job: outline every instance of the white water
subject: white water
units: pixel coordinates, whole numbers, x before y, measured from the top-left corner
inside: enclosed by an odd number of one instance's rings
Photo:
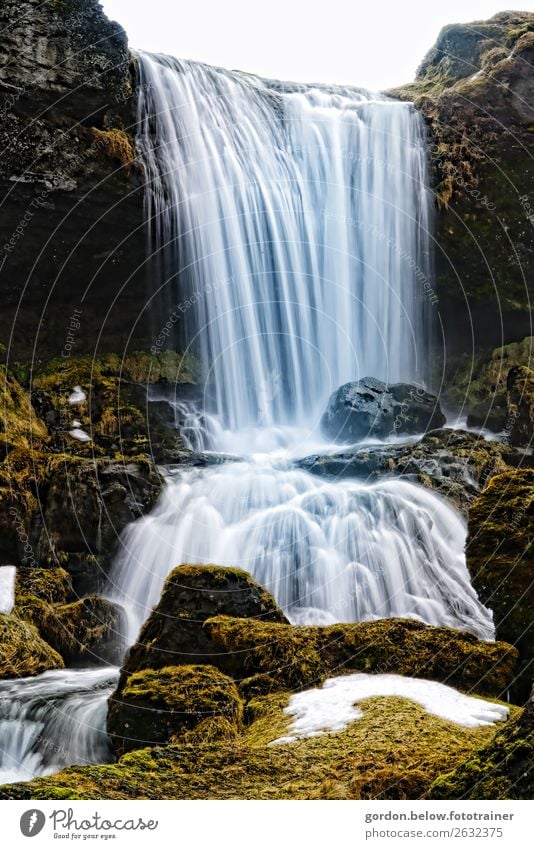
[[[4,566],[0,568],[0,614],[7,614],[11,613],[14,605],[16,570],[15,566]]]
[[[28,780],[34,776],[51,774],[70,764],[82,764],[101,763],[111,760],[111,753],[106,731],[107,700],[115,688],[119,670],[107,668],[101,669],[50,671],[34,678],[0,681],[0,783]]]
[[[475,728],[504,721],[510,712],[507,707],[465,695],[453,688],[438,682],[387,674],[374,675],[358,673],[329,679],[320,687],[292,695],[285,712],[293,717],[287,735],[274,740],[273,744],[291,743],[301,739],[344,730],[350,722],[362,718],[363,713],[354,705],[364,699],[382,696],[391,696],[407,698],[419,704],[427,711],[441,718],[469,728]]]

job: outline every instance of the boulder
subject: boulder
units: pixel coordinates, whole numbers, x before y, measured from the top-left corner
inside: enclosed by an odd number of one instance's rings
[[[210,665],[182,665],[153,669],[145,669],[130,675],[119,696],[115,695],[110,698],[107,726],[116,752],[119,756],[130,750],[162,744],[207,720],[223,719],[237,730],[241,723],[243,715],[243,705],[234,681]]]
[[[534,437],[534,370],[525,366],[517,366],[509,370],[507,381],[507,417],[510,442],[515,445],[531,448]]]
[[[324,434],[330,440],[348,443],[354,443],[366,438],[386,438],[390,436],[406,434],[418,434],[444,426],[446,420],[440,408],[438,399],[417,386],[401,383],[388,386],[375,378],[368,377],[342,386],[331,396],[320,424]]]
[[[522,713],[504,725],[487,745],[475,750],[467,759],[451,772],[441,776],[434,782],[427,797],[433,799],[468,800],[532,800],[534,793],[534,771],[532,767],[534,760],[534,690]]]
[[[244,570],[215,566],[182,565],[174,570],[167,578],[160,601],[142,628],[136,643],[129,651],[124,664],[124,670],[128,673],[148,668],[155,669],[184,663],[189,664],[213,663],[213,653],[219,654],[220,650],[216,649],[204,627],[206,620],[219,615],[224,615],[268,622],[287,623],[286,618],[270,594]],[[224,671],[224,658],[218,658],[216,665]]]
[[[0,679],[17,678],[32,676],[40,674],[48,670],[64,668],[64,664],[60,655],[41,638],[35,626],[23,621],[16,616],[0,614]]]
[[[294,626],[277,623],[220,616],[206,621],[205,628],[215,649],[210,661],[239,681],[257,673],[274,679],[285,688],[294,690],[317,685],[328,676],[350,671],[399,674],[441,681],[482,695],[503,696],[512,680],[518,652],[505,642],[482,642],[472,635],[451,629],[429,626],[413,620],[392,619],[327,626]]]
[[[534,659],[534,470],[527,469],[508,472],[495,476],[470,508],[468,519],[467,564],[473,584],[482,602],[493,611],[497,637],[513,644],[518,648],[521,659],[518,684],[524,700],[530,691],[532,672],[527,669]]]

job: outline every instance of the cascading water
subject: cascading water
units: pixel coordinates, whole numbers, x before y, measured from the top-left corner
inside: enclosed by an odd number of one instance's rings
[[[318,623],[402,616],[470,630],[485,638],[493,634],[492,618],[471,589],[463,555],[465,525],[449,506],[423,489],[396,480],[373,486],[355,482],[325,483],[291,466],[291,459],[318,449],[316,426],[331,391],[346,381],[368,375],[391,381],[416,379],[423,345],[424,288],[429,268],[429,207],[422,121],[412,106],[358,90],[280,84],[170,58],[141,55],[140,145],[147,171],[147,211],[157,278],[179,304],[188,344],[200,353],[213,401],[200,417],[178,410],[191,446],[248,457],[247,461],[172,475],[156,511],[127,530],[113,576],[114,596],[130,611],[130,640],[157,599],[168,571],[181,561],[241,565],[272,591],[294,622]]]
[[[316,427],[329,394],[342,383],[368,375],[392,382],[420,378],[424,347],[424,304],[429,272],[429,205],[422,121],[412,106],[359,90],[283,84],[168,58],[140,54],[139,145],[147,177],[146,203],[154,300],[168,305],[168,313],[159,315],[154,350],[161,350],[175,324],[206,369],[207,402],[198,409],[176,401],[176,416],[192,449],[231,453],[238,459],[206,469],[168,472],[167,486],[155,511],[126,530],[107,593],[129,611],[129,643],[157,599],[168,571],[182,561],[244,566],[273,592],[295,623],[325,623],[400,616],[471,630],[485,639],[493,635],[491,617],[472,591],[463,556],[465,524],[449,506],[426,490],[393,479],[373,486],[350,481],[325,483],[291,465],[296,457],[327,450]],[[105,761],[110,757],[105,730],[106,702],[115,685],[117,669],[51,671],[34,679],[0,682],[0,780],[22,780],[72,764]]]
[[[421,354],[424,289],[429,263],[429,211],[423,121],[412,106],[356,89],[328,89],[268,82],[190,62],[140,55],[141,93],[138,142],[146,167],[148,180],[147,209],[156,273],[188,330],[188,341],[199,351],[216,395],[216,412],[231,431],[257,426],[309,424],[309,417],[321,415],[327,396],[344,382],[368,374],[392,382],[416,378]]]

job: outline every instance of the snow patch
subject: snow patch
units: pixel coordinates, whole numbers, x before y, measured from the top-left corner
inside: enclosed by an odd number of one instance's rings
[[[87,397],[86,394],[80,386],[75,386],[72,392],[69,397],[69,405],[75,405],[80,404],[86,401]]]
[[[506,707],[462,694],[453,688],[437,682],[395,675],[358,673],[329,679],[320,688],[304,691],[293,695],[285,712],[293,716],[288,735],[274,740],[273,744],[291,743],[303,738],[319,736],[325,733],[342,731],[353,721],[361,718],[363,714],[354,704],[366,698],[382,696],[395,696],[407,698],[417,703],[430,713],[463,726],[472,728],[489,725],[507,719],[509,711]]]
[[[16,570],[15,566],[4,566],[0,568],[0,614],[9,614],[12,612],[14,605]]]
[[[91,438],[86,432],[79,428],[75,428],[69,431],[69,436],[81,442],[87,442],[91,441]]]

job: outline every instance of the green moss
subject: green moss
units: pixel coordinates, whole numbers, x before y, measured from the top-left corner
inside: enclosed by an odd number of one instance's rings
[[[108,719],[108,728],[114,739],[114,746],[118,752],[124,752],[147,743],[162,743],[208,719],[221,718],[232,724],[236,732],[242,721],[243,705],[234,682],[215,668],[207,665],[185,665],[154,670],[146,669],[132,674],[121,689],[111,698]],[[210,733],[214,733],[214,726],[210,725]],[[207,733],[206,725],[200,734]]]
[[[51,604],[61,604],[67,602],[72,594],[72,581],[68,573],[63,568],[20,568],[17,573],[15,601],[16,605],[24,603],[24,597],[33,596]]]
[[[436,799],[486,799],[490,800],[519,799],[532,799],[534,792],[534,703],[531,699],[524,711],[515,717],[496,733],[489,743],[476,750],[461,764],[453,771],[438,778],[430,789],[429,798]]]
[[[61,669],[64,665],[63,661],[59,654],[44,642],[34,626],[14,616],[0,614],[0,678],[16,678],[36,675],[51,669]]]
[[[534,469],[524,469],[495,476],[470,508],[468,522],[467,563],[473,584],[483,602],[493,610],[498,638],[508,640],[519,648],[525,678],[524,685],[529,692],[530,675],[526,668],[534,658],[534,630],[531,613],[534,608]]]
[[[402,674],[438,680],[483,694],[500,696],[511,682],[518,654],[509,644],[481,642],[469,634],[444,628],[435,628],[410,620],[393,619],[325,627],[300,627],[220,616],[207,620],[205,628],[219,650],[231,654],[234,662],[234,676],[239,679],[247,678],[252,672],[267,674],[289,689],[308,687],[321,682],[326,676],[349,670]]]
[[[74,795],[63,798],[116,799],[148,798],[159,799],[375,799],[420,798],[438,776],[452,769],[478,747],[488,742],[495,733],[495,728],[467,729],[428,714],[416,704],[400,698],[376,698],[360,703],[363,717],[349,725],[345,731],[301,740],[291,744],[271,745],[272,741],[286,733],[290,719],[284,712],[288,696],[271,696],[256,699],[257,717],[251,724],[226,740],[216,737],[214,741],[182,737],[179,744],[134,751],[122,757],[118,764],[70,768],[54,776],[0,789],[0,798],[47,798],[47,787],[55,795],[61,790]]]

